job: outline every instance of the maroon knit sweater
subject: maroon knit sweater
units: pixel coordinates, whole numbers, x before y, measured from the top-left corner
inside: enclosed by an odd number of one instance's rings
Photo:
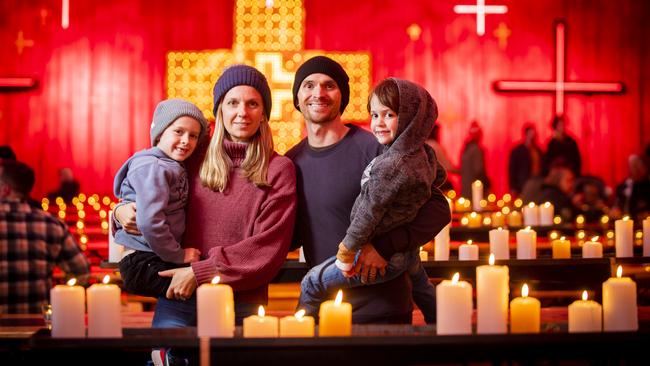
[[[246,144],[224,141],[224,149],[233,162],[234,167],[231,171],[227,188],[223,193],[213,191],[202,185],[198,172],[207,150],[207,145],[198,147],[187,163],[189,182],[189,201],[187,206],[186,229],[184,237],[184,246],[198,248],[202,254],[202,260],[191,264],[198,284],[210,282],[214,276],[219,275],[222,283],[228,284],[233,288],[236,302],[256,304],[266,304],[268,297],[268,284],[277,273],[285,260],[291,240],[294,225],[296,208],[296,179],[294,165],[289,159],[274,153],[270,161],[268,172],[269,187],[257,187],[244,178],[240,166],[244,159]]]

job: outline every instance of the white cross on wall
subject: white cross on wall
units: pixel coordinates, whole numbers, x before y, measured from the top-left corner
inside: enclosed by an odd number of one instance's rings
[[[477,0],[476,5],[454,5],[454,12],[458,14],[476,14],[476,30],[478,35],[481,36],[485,34],[485,18],[486,14],[505,14],[508,10],[507,6],[503,5],[485,5],[485,0]]]

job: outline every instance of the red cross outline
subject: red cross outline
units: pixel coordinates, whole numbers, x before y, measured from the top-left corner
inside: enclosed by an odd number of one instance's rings
[[[555,80],[547,81],[516,81],[500,80],[493,82],[494,90],[503,92],[518,91],[528,92],[532,91],[547,92],[554,92],[555,114],[558,116],[563,116],[565,109],[565,93],[581,93],[585,94],[600,93],[622,93],[624,90],[624,84],[620,82],[597,82],[565,81],[565,70],[566,52],[565,38],[566,26],[565,21],[556,21],[555,29],[556,33],[555,42]]]

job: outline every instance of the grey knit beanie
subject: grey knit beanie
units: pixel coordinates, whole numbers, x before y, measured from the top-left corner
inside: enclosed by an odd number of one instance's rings
[[[260,94],[262,98],[264,106],[264,111],[268,121],[269,120],[272,106],[271,92],[265,76],[259,71],[253,67],[247,65],[237,64],[226,68],[215,84],[213,92],[213,113],[216,118],[218,106],[225,94],[235,86],[244,85],[250,86],[256,89]]]
[[[343,113],[349,102],[350,91],[349,86],[349,77],[341,65],[337,62],[325,56],[316,56],[306,61],[300,66],[296,72],[292,89],[293,93],[293,102],[296,109],[300,110],[297,94],[304,79],[312,74],[319,73],[327,75],[335,81],[341,93],[341,97],[340,112]]]
[[[160,136],[168,126],[172,124],[177,118],[184,116],[188,116],[197,120],[201,126],[199,141],[204,137],[208,130],[208,123],[200,109],[191,103],[181,99],[169,99],[163,101],[158,104],[154,112],[150,131],[151,145],[155,146]]]

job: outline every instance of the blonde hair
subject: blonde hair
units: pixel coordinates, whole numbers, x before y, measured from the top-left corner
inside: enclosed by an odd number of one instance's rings
[[[222,109],[222,104],[220,103],[217,109],[215,125],[215,131],[211,140],[205,157],[200,169],[199,174],[202,184],[214,191],[222,192],[227,188],[230,171],[233,165],[232,161],[223,148],[224,139],[230,137],[224,125]],[[265,114],[263,112],[263,119],[260,124],[259,129],[248,143],[244,160],[241,166],[245,178],[257,187],[270,186],[267,180],[269,162],[274,149],[271,129]]]

